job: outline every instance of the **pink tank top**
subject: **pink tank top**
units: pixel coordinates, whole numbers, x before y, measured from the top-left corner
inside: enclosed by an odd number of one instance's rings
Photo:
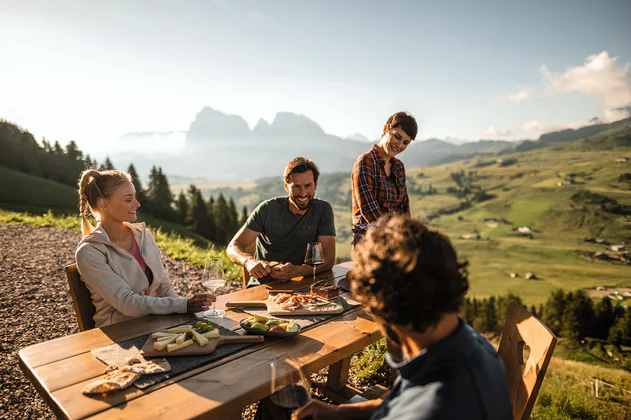
[[[146,273],[147,269],[146,263],[145,262],[141,255],[140,250],[138,246],[134,236],[132,232],[132,246],[130,250],[129,251],[139,263],[141,266],[144,272]]]
[[[126,229],[132,234],[132,246],[129,251],[139,263],[149,282],[150,286],[153,280],[153,276],[151,270],[147,266],[142,256],[139,248],[132,231],[130,229]],[[157,289],[155,292],[156,296],[158,295]],[[144,294],[148,295],[148,291]]]

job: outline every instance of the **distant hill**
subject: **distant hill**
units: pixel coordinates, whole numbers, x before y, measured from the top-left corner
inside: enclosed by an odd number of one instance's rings
[[[631,122],[631,118],[626,119],[607,124],[596,124],[580,128],[581,129],[567,129],[555,132],[548,133],[541,135],[539,139],[535,141],[525,141],[515,147],[514,151],[527,151],[550,146],[559,143],[569,142],[593,136],[597,134],[617,127],[626,126]]]
[[[589,151],[600,150],[613,150],[618,149],[631,148],[631,119],[626,119],[613,124],[608,129],[578,141],[571,142],[563,146],[563,150]]]

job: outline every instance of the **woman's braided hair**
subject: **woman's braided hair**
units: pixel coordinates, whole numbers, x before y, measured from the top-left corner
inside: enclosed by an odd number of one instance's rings
[[[91,214],[98,220],[97,208],[99,199],[108,199],[119,185],[127,181],[131,182],[131,176],[127,173],[116,170],[110,170],[100,171],[93,169],[85,169],[81,175],[79,182],[79,205],[82,218],[82,231],[84,236],[92,232],[94,228],[87,219],[88,215]]]
[[[349,276],[353,293],[356,299],[365,305],[376,315],[389,324],[395,324],[408,327],[423,334],[430,326],[436,325],[445,314],[458,313],[469,286],[467,276],[467,262],[459,262],[455,251],[447,237],[438,232],[407,216],[382,217],[368,232],[364,239],[357,245],[353,254],[355,265]]]

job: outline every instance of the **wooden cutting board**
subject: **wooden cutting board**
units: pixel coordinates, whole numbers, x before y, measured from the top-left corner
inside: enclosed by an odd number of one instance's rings
[[[343,312],[343,307],[338,297],[330,300],[330,305],[318,307],[311,309],[304,307],[294,310],[288,310],[282,309],[280,304],[274,302],[272,298],[264,300],[252,301],[230,301],[225,303],[225,308],[256,307],[266,308],[269,314],[275,316],[288,316],[311,315],[317,315],[338,314]]]
[[[149,337],[141,349],[141,354],[148,357],[159,356],[164,357],[177,356],[204,355],[213,353],[219,345],[226,344],[253,343],[264,342],[264,337],[260,335],[248,335],[244,336],[221,336],[217,338],[211,338],[206,346],[200,346],[195,342],[187,347],[170,352],[166,350],[160,351],[155,350],[153,346],[155,341],[153,338]]]

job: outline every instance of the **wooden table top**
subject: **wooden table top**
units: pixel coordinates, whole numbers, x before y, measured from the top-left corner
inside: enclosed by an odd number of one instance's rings
[[[132,387],[101,396],[84,396],[81,391],[85,385],[103,376],[106,366],[91,354],[91,350],[126,340],[200,317],[192,314],[153,315],[48,341],[30,346],[20,351],[20,366],[56,415],[61,418],[195,418],[199,417],[223,419],[234,416],[246,405],[258,401],[271,394],[270,383],[270,361],[284,357],[291,357],[298,360],[307,375],[339,361],[379,340],[381,336],[376,324],[363,308],[356,308],[345,313],[334,316],[323,322],[303,329],[299,336],[283,339],[265,338],[265,342],[249,347],[238,352],[142,390]],[[314,281],[309,277],[299,281],[271,283],[218,297],[216,308],[223,308],[227,300],[258,300],[267,298],[269,288],[301,290],[307,287]],[[224,319],[212,321],[239,333],[244,333],[237,323],[246,316],[242,312],[229,310]],[[340,279],[350,268],[349,262],[335,266],[331,271],[319,274],[316,279]]]

